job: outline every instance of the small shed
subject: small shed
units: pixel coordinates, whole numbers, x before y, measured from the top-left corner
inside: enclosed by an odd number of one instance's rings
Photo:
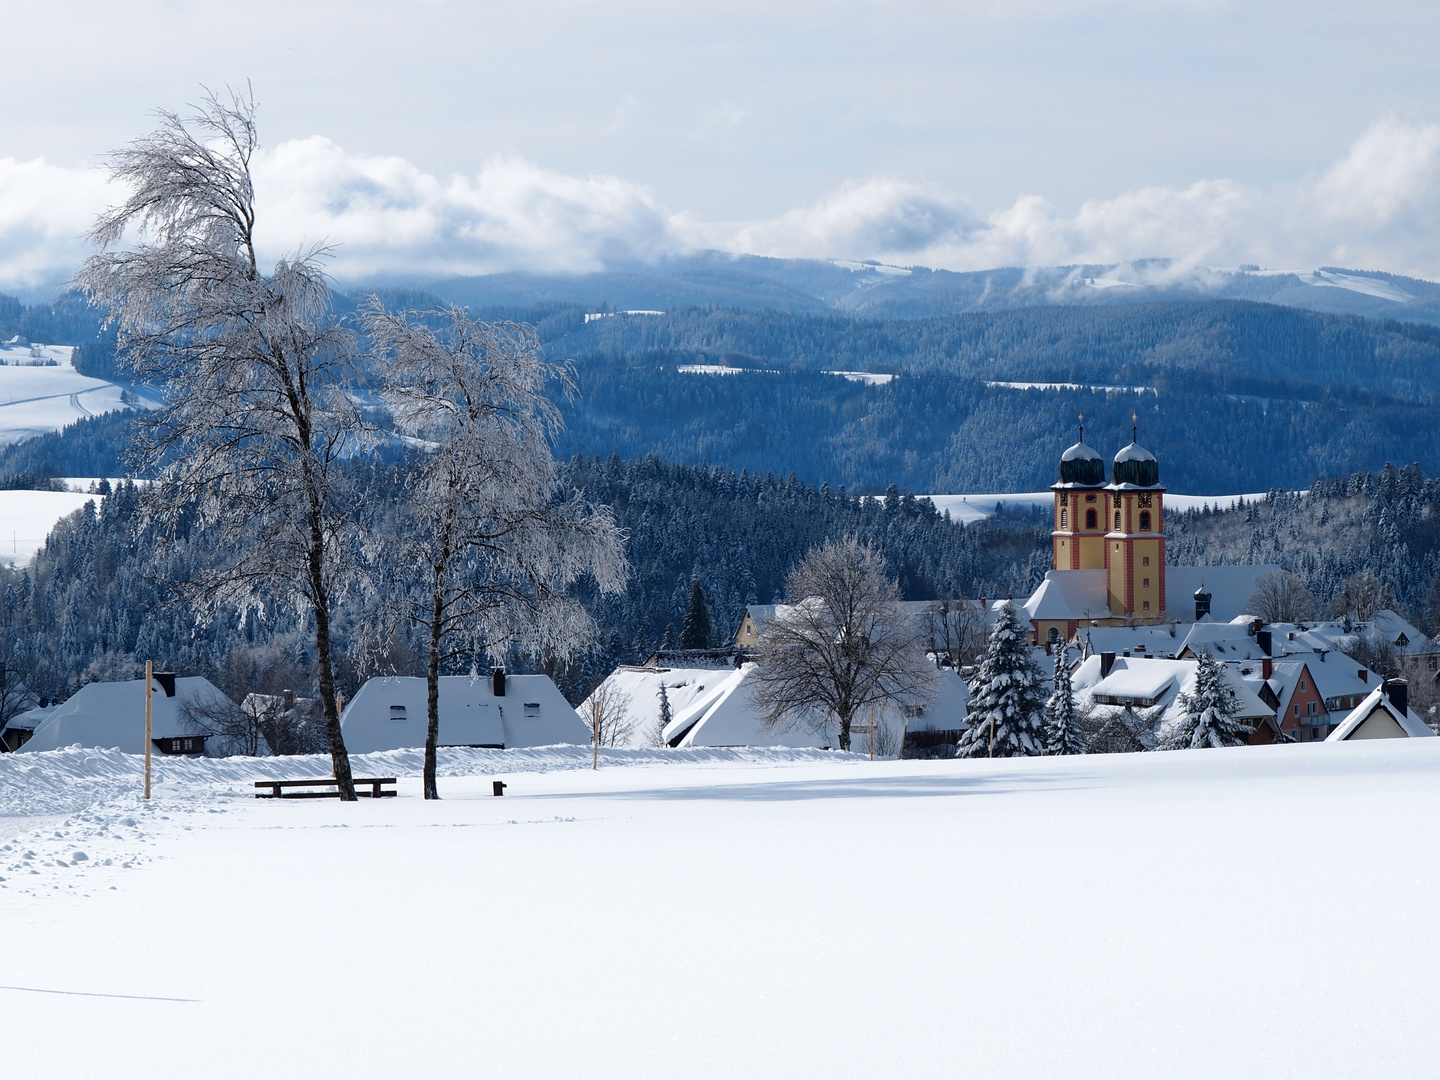
[[[17,752],[34,752],[57,749],[77,744],[88,747],[110,748],[136,754],[144,753],[145,679],[114,682],[94,682],[83,687],[47,716]],[[203,677],[185,677],[156,673],[152,689],[152,741],[155,749],[164,754],[197,755],[204,753],[206,738],[186,718],[187,705],[211,711],[228,703],[221,691]]]
[[[503,748],[544,746],[561,743],[584,744],[589,741],[589,731],[547,675],[510,675],[498,671],[490,676],[441,676],[439,682],[439,746]],[[343,737],[350,753],[363,753],[425,746],[428,729],[428,698],[426,678],[392,676],[368,680],[346,706],[341,719]]]

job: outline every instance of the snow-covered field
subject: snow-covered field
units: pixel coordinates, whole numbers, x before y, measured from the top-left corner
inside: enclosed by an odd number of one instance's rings
[[[62,492],[15,490],[0,492],[0,561],[24,566],[43,547],[49,534],[60,520],[93,500],[98,508],[103,501],[101,496],[79,492]]]
[[[138,761],[117,754],[75,750],[0,759],[0,910],[4,911],[5,1074],[20,1077],[952,1077],[1433,1077],[1440,1035],[1426,1017],[1440,990],[1440,925],[1430,914],[1440,881],[1440,739],[1112,756],[968,762],[871,762],[812,751],[610,751],[592,774],[583,748],[443,752],[442,803],[420,801],[414,753],[357,762],[361,774],[401,774],[401,798],[373,803],[259,802],[249,796],[253,776],[317,774],[324,761],[163,762],[153,803],[137,799]],[[492,776],[510,783],[504,799],[489,795]]]
[[[953,520],[966,523],[993,516],[998,505],[1016,508],[1049,507],[1053,505],[1054,495],[1052,491],[1039,492],[992,494],[933,494],[916,496],[931,500],[939,512],[949,511]],[[1253,493],[1234,495],[1196,496],[1167,493],[1164,498],[1165,509],[1180,512],[1202,508],[1207,505],[1214,509],[1229,509],[1242,499],[1249,502],[1265,499],[1265,493]]]
[[[125,388],[113,383],[79,374],[71,363],[73,348],[69,346],[6,346],[0,346],[0,445],[10,444],[32,436],[57,431],[85,417],[132,407],[121,399]],[[149,406],[147,399],[136,398]]]

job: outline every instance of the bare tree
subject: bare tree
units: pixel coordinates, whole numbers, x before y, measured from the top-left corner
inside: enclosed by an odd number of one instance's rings
[[[428,726],[424,770],[424,797],[438,798],[436,776],[439,729],[439,674],[447,662],[484,653],[501,662],[511,648],[562,662],[593,636],[593,622],[570,586],[588,576],[602,594],[620,592],[627,572],[621,535],[608,508],[591,505],[576,493],[562,493],[549,439],[561,426],[560,412],[544,393],[551,382],[572,386],[568,369],[545,360],[532,328],[511,323],[481,324],[455,306],[443,311],[391,313],[373,298],[361,317],[383,371],[382,393],[401,435],[423,449],[394,522],[380,533],[372,551],[381,582],[381,611],[425,630],[427,641]]]
[[[837,724],[840,749],[851,749],[851,726],[865,709],[921,704],[933,696],[936,674],[926,655],[927,638],[922,620],[905,619],[899,606],[900,593],[877,550],[849,537],[812,549],[787,578],[786,589],[793,603],[762,630],[756,652],[757,665],[749,680],[751,697],[764,712],[763,723],[772,729],[800,725],[817,732]]]
[[[89,238],[100,248],[76,278],[90,300],[108,311],[117,328],[119,353],[140,381],[165,385],[168,403],[140,427],[134,450],[141,464],[156,469],[159,482],[146,492],[150,512],[171,523],[192,509],[217,538],[223,556],[189,583],[187,595],[202,611],[224,603],[248,605],[266,590],[279,588],[313,615],[319,688],[332,763],[342,800],[356,798],[335,704],[331,606],[349,574],[350,509],[341,464],[361,440],[363,429],[349,390],[351,339],[336,325],[318,246],[281,259],[266,273],[255,248],[257,209],[249,166],[258,142],[253,99],[232,92],[225,101],[210,93],[189,117],[161,110],[159,128],[111,156],[110,174],[130,194],[99,217]]]
[[[630,711],[632,702],[629,694],[608,683],[602,682],[582,704],[578,711],[591,732],[593,755],[592,767],[598,767],[598,750],[599,746],[616,747],[626,743],[635,730],[637,723]]]
[[[1387,587],[1368,568],[1351,575],[1343,581],[1332,602],[1333,611],[1336,617],[1364,622],[1373,618],[1377,611],[1387,607],[1390,601]]]
[[[973,665],[986,646],[989,624],[982,607],[977,603],[945,596],[934,602],[926,617],[932,650],[947,658],[956,669]]]
[[[1287,571],[1281,570],[1266,573],[1255,580],[1255,589],[1247,601],[1246,610],[1268,623],[1294,623],[1318,617],[1319,608],[1314,596],[1297,575]]]
[[[1337,644],[1342,653],[1379,675],[1382,679],[1398,677],[1402,672],[1401,656],[1394,644],[1375,628],[1371,634],[1353,634],[1340,638]]]

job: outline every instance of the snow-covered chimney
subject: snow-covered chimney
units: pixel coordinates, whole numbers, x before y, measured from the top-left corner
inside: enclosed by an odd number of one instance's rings
[[[1385,695],[1395,710],[1403,715],[1408,711],[1408,685],[1405,679],[1391,678],[1384,681],[1383,686]]]
[[[1108,676],[1113,668],[1115,661],[1117,655],[1113,652],[1102,652],[1100,655],[1100,673],[1102,679]]]
[[[493,693],[495,697],[501,697],[505,696],[506,686],[506,675],[504,669],[498,667],[493,669],[492,675],[493,685]]]

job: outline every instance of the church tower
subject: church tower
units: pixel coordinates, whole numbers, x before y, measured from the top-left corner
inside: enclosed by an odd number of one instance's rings
[[[1163,529],[1163,501],[1165,488],[1160,485],[1158,463],[1154,455],[1137,443],[1136,430],[1132,427],[1132,441],[1113,458],[1111,482],[1106,489],[1108,531],[1103,539],[1108,573],[1108,599],[1111,615],[1142,623],[1164,621],[1166,609],[1165,544]]]
[[[1103,457],[1083,442],[1083,414],[1080,426],[1080,440],[1063,453],[1059,465],[1059,481],[1051,487],[1054,493],[1054,516],[1052,530],[1053,567],[1057,570],[1102,569],[1106,567],[1106,542],[1108,501]]]

